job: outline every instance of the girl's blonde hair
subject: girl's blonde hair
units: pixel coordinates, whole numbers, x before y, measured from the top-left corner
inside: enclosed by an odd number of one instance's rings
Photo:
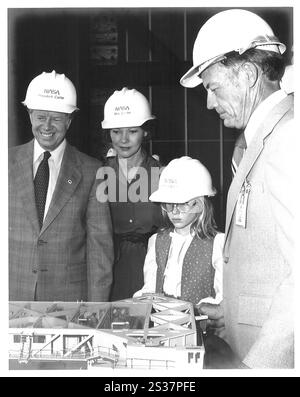
[[[195,220],[191,225],[191,231],[195,233],[200,239],[212,239],[216,236],[217,232],[217,226],[214,217],[214,209],[211,201],[207,196],[203,196],[196,199],[201,201],[202,205],[202,211],[198,215],[198,216]],[[160,230],[165,230],[170,228],[174,228],[174,226],[170,220],[166,212],[162,211],[163,215],[166,225]]]

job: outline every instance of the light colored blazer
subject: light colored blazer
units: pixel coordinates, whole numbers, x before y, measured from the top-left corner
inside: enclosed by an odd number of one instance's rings
[[[293,122],[293,96],[291,94],[272,109],[250,143],[240,164],[228,193],[224,253],[224,304],[226,338],[235,352],[244,363],[252,368],[293,368],[293,260],[295,232],[294,226],[295,191],[299,178],[299,165],[296,169],[296,159],[299,158],[296,131]],[[247,221],[246,228],[235,224],[236,201],[245,179],[251,184],[247,209]]]
[[[113,248],[111,219],[108,205],[97,201],[95,192],[97,185],[95,175],[101,163],[97,160],[82,153],[70,145],[66,146],[59,175],[51,203],[41,230],[39,228],[34,194],[33,175],[33,141],[26,144],[9,149],[9,300],[34,300],[36,288],[36,299],[40,301],[88,301],[107,301],[112,280]]]

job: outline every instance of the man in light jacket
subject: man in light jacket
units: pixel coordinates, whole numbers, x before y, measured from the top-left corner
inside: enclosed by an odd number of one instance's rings
[[[207,92],[207,108],[216,110],[226,127],[238,129],[244,131],[245,144],[242,159],[238,166],[228,193],[224,253],[224,300],[218,307],[203,303],[201,311],[209,316],[216,327],[226,326],[223,335],[236,355],[236,368],[294,368],[293,309],[294,279],[293,274],[295,240],[296,236],[294,223],[296,188],[299,168],[296,164],[298,157],[297,133],[293,120],[294,97],[280,89],[280,81],[284,72],[283,54],[285,47],[274,34],[270,26],[256,14],[245,10],[234,9],[221,12],[210,18],[201,28],[194,45],[193,66],[181,79],[181,84],[186,87],[193,87],[202,83]]]

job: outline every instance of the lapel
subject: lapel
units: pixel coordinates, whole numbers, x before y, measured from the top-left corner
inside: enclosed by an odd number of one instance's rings
[[[15,167],[11,170],[11,174],[10,178],[12,182],[18,187],[23,205],[24,212],[32,224],[34,230],[38,235],[40,230],[35,202],[35,197],[33,179],[33,145],[34,139],[28,143],[22,146],[19,151],[18,156]]]
[[[64,154],[60,171],[56,185],[50,205],[45,219],[41,231],[41,235],[58,215],[69,199],[73,194],[77,187],[80,181],[82,176],[76,153],[73,147],[67,143]]]
[[[266,137],[271,134],[275,126],[280,120],[291,108],[293,101],[293,97],[289,95],[273,108],[257,131],[245,153],[229,189],[227,199],[226,221],[225,234],[225,245],[227,240],[228,234],[238,195],[247,176],[250,172],[260,154],[263,149]]]

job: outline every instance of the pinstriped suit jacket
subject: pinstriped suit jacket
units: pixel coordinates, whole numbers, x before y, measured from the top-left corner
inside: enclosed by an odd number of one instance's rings
[[[67,144],[63,158],[60,172],[52,199],[42,229],[39,229],[34,193],[32,162],[33,156],[33,140],[26,144],[9,149],[9,300],[33,300],[36,288],[36,299],[42,301],[53,301],[57,300],[68,301],[86,300],[93,301],[107,301],[109,294],[112,278],[113,249],[111,220],[108,205],[97,202],[95,190],[97,186],[96,175],[97,170],[101,164],[98,160],[92,158],[80,152],[75,148]]]
[[[293,201],[296,197],[295,188],[297,183],[299,170],[296,166],[299,156],[296,151],[300,147],[296,144],[298,132],[293,123],[293,96],[290,95],[274,107],[256,133],[244,155],[228,193],[224,253],[225,260],[224,269],[224,310],[227,339],[234,351],[247,366],[254,368],[293,368],[293,259],[295,233],[294,228],[295,206]],[[251,184],[247,210],[247,222],[246,229],[235,224],[235,212],[238,195],[245,180]]]

